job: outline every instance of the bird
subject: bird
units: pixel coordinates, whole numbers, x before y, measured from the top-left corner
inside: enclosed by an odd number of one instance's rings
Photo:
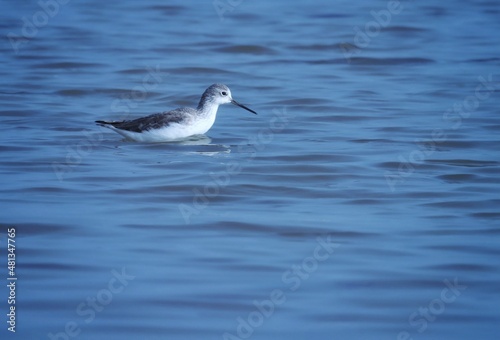
[[[196,135],[202,135],[209,131],[215,121],[219,105],[231,103],[257,115],[257,112],[234,100],[230,90],[225,84],[212,84],[203,93],[196,109],[188,107],[180,108],[131,120],[115,121],[108,121],[98,120],[94,122],[100,126],[106,127],[130,140],[138,142],[164,142],[181,140]]]

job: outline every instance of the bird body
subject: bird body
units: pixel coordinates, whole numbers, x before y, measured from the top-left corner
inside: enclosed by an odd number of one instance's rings
[[[195,135],[201,135],[206,133],[213,125],[215,121],[219,105],[230,103],[241,107],[257,115],[257,113],[232,99],[231,93],[228,87],[222,84],[213,84],[205,90],[196,109],[190,108],[180,108],[135,119],[116,122],[110,122],[99,120],[95,122],[99,125],[106,127],[123,136],[128,139],[139,142],[160,142],[180,140]]]

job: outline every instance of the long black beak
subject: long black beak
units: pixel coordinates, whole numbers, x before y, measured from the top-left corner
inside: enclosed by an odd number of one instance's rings
[[[237,102],[233,99],[231,99],[231,103],[244,109],[253,113],[257,115],[257,112],[256,112],[249,108]]]

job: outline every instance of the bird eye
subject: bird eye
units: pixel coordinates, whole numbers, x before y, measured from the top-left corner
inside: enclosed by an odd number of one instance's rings
[[[223,91],[222,90],[221,95],[226,96],[227,94],[227,92],[226,91]]]

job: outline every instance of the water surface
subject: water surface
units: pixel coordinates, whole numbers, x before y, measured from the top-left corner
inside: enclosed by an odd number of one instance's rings
[[[25,339],[334,339],[496,339],[500,330],[499,293],[500,181],[498,88],[500,5],[489,1],[401,2],[401,7],[388,12],[388,2],[321,1],[314,3],[223,1],[225,13],[210,1],[196,3],[151,1],[139,2],[69,2],[45,15],[38,3],[3,4],[1,32],[6,38],[0,47],[1,193],[1,253],[6,255],[7,228],[16,227],[17,263],[17,335]],[[179,143],[143,144],[124,141],[119,135],[93,124],[94,119],[127,119],[182,106],[195,106],[206,86],[218,82],[228,84],[236,100],[259,112],[258,117],[232,106],[220,106],[217,122],[205,137]],[[3,288],[0,309],[6,315],[8,290]],[[23,18],[40,26],[30,31]],[[4,321],[3,338],[11,335]],[[6,259],[1,275],[7,281]]]

